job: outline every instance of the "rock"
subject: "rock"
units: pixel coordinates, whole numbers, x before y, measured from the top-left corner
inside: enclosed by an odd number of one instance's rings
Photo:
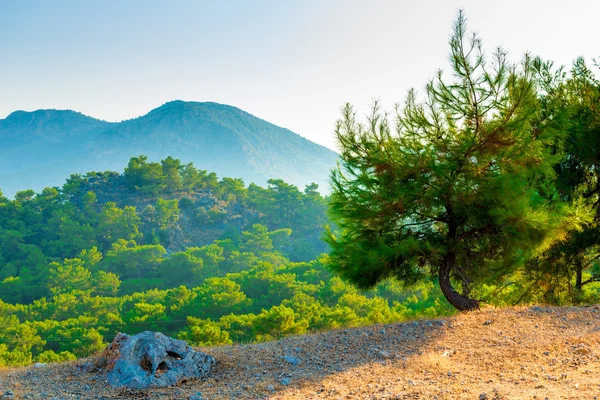
[[[479,400],[487,400],[488,398],[488,397],[487,393],[483,392],[485,393],[481,393],[479,396]]]
[[[281,379],[280,383],[285,386],[289,385],[292,382],[290,378],[285,377]]]
[[[391,357],[390,353],[384,350],[380,350],[376,353],[381,357],[385,359],[389,359]]]
[[[485,325],[491,325],[493,322],[493,320],[487,320],[482,324]]]
[[[194,351],[185,341],[173,339],[158,332],[145,331],[136,335],[130,336],[120,332],[102,354],[98,367],[108,372],[107,381],[112,387],[124,387],[138,390],[142,389],[172,386],[184,379],[199,378],[206,376],[216,361],[213,357],[201,352]]]
[[[48,364],[44,363],[35,363],[33,366],[33,368],[41,368],[46,366]]]
[[[578,347],[573,350],[574,355],[575,354],[582,355],[587,355],[591,352],[588,348],[582,347]]]
[[[296,366],[300,364],[300,360],[297,357],[293,356],[284,356],[284,360],[288,363],[292,365]]]
[[[275,390],[274,386],[273,385],[269,385],[265,388],[267,388],[267,390],[274,392]]]
[[[1,399],[15,399],[15,397],[14,393],[10,390],[8,390],[2,395]]]
[[[189,396],[188,400],[203,400],[201,392],[196,392],[196,394],[194,395]]]

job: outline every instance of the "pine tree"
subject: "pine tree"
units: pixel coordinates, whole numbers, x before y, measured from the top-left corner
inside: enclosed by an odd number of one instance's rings
[[[574,234],[565,243],[559,243],[529,264],[528,274],[533,283],[522,296],[526,300],[540,294],[548,301],[557,302],[565,299],[565,294],[577,302],[584,300],[583,289],[586,285],[600,281],[600,81],[586,64],[583,58],[578,58],[574,64],[569,75],[561,68],[554,68],[553,62],[545,62],[540,59],[535,60],[534,69],[543,92],[542,102],[544,111],[565,134],[556,146],[561,158],[560,162],[555,166],[557,185],[560,197],[565,201],[588,208],[592,217],[583,230]]]
[[[180,160],[176,159],[171,156],[169,156],[161,161],[162,173],[164,177],[164,181],[166,188],[170,192],[175,192],[181,190],[183,186],[181,177],[180,172],[183,168],[181,164]]]
[[[558,133],[539,116],[539,102],[529,57],[525,57],[521,64],[513,65],[506,60],[506,53],[499,48],[488,61],[483,51],[480,38],[475,34],[467,36],[465,16],[460,11],[450,41],[451,81],[440,73],[426,87],[422,102],[413,89],[409,92],[404,106],[396,108],[395,127],[391,126],[389,116],[376,104],[365,124],[359,121],[353,108],[347,104],[335,130],[341,150],[340,166],[332,174],[331,216],[342,232],[338,235],[328,232],[327,240],[331,247],[330,268],[361,288],[368,288],[387,278],[394,278],[408,285],[436,275],[446,300],[459,310],[478,309],[479,303],[474,289],[478,283],[497,279],[523,265],[528,259],[551,246],[556,240],[565,240],[570,231],[581,224],[585,218],[553,195],[553,164],[558,160],[549,151]],[[460,294],[452,285],[460,282]]]

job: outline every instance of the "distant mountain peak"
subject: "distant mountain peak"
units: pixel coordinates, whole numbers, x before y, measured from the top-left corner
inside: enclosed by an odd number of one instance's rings
[[[324,190],[327,186],[330,169],[334,167],[338,155],[333,151],[233,106],[212,102],[199,102],[175,100],[166,103],[137,118],[115,123],[102,121],[71,110],[58,110],[16,111],[0,122],[0,138],[3,144],[0,148],[0,187],[6,195],[25,189],[41,190],[46,186],[60,186],[73,173],[84,173],[90,171],[122,171],[131,157],[143,154],[155,162],[172,155],[184,163],[193,162],[198,168],[217,173],[221,177],[243,178],[246,184],[253,183],[265,185],[268,179],[280,178],[301,188],[315,181]]]
[[[246,112],[234,106],[229,105],[220,103],[212,102],[182,101],[184,100],[174,100],[165,103],[162,105],[150,111],[147,115],[149,115],[157,112],[161,112],[177,110],[187,111],[202,110],[210,110],[233,111],[240,112],[251,115]]]
[[[77,116],[94,119],[91,117],[85,116],[84,114],[72,110],[64,109],[66,110],[52,109],[37,109],[39,110],[30,111],[18,110],[13,112],[6,117],[5,121],[14,120],[21,120],[25,118],[33,119],[36,118],[46,118],[60,116],[58,117],[71,116]]]

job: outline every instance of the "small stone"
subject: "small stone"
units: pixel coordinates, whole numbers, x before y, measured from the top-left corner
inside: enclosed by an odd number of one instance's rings
[[[491,325],[493,322],[493,320],[487,320],[483,323],[484,327],[486,325]]]
[[[196,394],[189,396],[188,400],[203,400],[201,392],[196,392]]]
[[[483,392],[485,393],[481,393],[479,396],[479,400],[488,400],[488,396],[487,393]]]
[[[385,327],[384,329],[383,327],[380,331],[381,334],[385,335],[386,333]]]
[[[450,370],[447,374],[449,377],[453,376],[453,374]]]
[[[297,357],[293,356],[284,356],[284,360],[288,363],[292,365],[296,366],[300,364],[300,360]]]
[[[3,394],[2,399],[15,399],[14,393],[10,390],[8,390]]]
[[[377,353],[379,356],[385,359],[389,359],[391,357],[390,353],[384,350],[379,350]]]
[[[35,368],[41,368],[46,366],[48,364],[44,363],[36,363],[32,366]]]
[[[290,378],[285,377],[281,379],[280,383],[285,386],[289,385],[292,382]]]
[[[274,392],[275,390],[274,386],[273,385],[269,385],[265,388],[267,388],[267,390]]]

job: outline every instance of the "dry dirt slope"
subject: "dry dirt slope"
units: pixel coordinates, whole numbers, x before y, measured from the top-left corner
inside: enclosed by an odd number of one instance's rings
[[[499,309],[488,309],[443,320],[421,321],[343,330],[301,336],[263,344],[219,347],[204,349],[220,361],[212,377],[202,381],[186,382],[179,386],[150,392],[135,392],[108,389],[102,374],[85,371],[91,360],[34,368],[0,371],[0,396],[7,390],[13,390],[15,398],[96,399],[137,398],[144,399],[187,399],[201,391],[202,399],[544,399],[600,399],[600,307],[562,308],[538,307]],[[284,359],[285,355],[296,357],[301,363],[295,366]]]

